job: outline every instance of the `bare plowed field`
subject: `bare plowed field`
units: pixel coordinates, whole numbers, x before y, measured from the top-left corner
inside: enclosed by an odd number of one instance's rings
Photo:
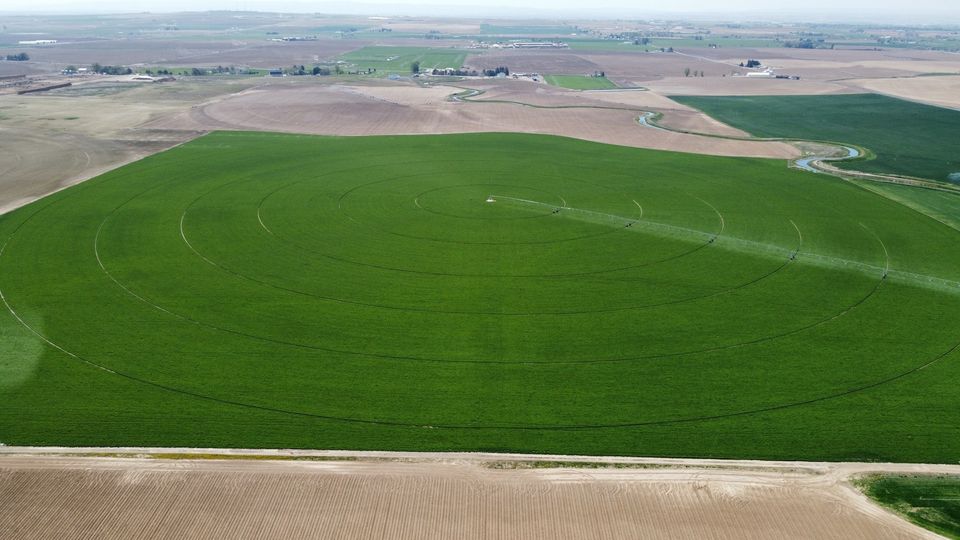
[[[442,97],[460,90],[452,87],[436,87],[425,89],[414,87],[383,87],[302,85],[265,86],[195,108],[188,112],[147,124],[152,128],[201,130],[216,129],[255,130],[334,135],[367,135],[484,132],[522,132],[551,134],[620,145],[718,155],[787,158],[796,156],[798,151],[785,143],[755,141],[734,141],[651,129],[637,124],[637,111],[590,108],[598,106],[611,106],[606,102],[589,99],[579,102],[573,97],[564,100],[566,104],[579,104],[579,108],[536,108],[513,103],[452,102]],[[535,95],[538,87],[530,82],[528,91]],[[523,100],[523,95],[513,94],[510,99]],[[494,94],[489,99],[503,99]]]
[[[491,538],[553,539],[560,538],[805,538],[884,539],[935,537],[874,506],[828,472],[799,469],[752,470],[702,467],[498,469],[499,463],[472,459],[409,462],[388,460],[360,461],[167,460],[20,456],[0,457],[0,535],[6,538]]]
[[[0,214],[64,187],[190,139],[198,135],[197,131],[141,129],[141,125],[157,118],[165,118],[219,95],[234,92],[253,84],[254,80],[184,81],[163,85],[130,83],[129,77],[99,77],[79,80],[69,88],[40,94],[24,95],[7,94],[0,97]]]
[[[145,155],[134,148],[114,141],[101,141],[79,134],[55,133],[39,136],[27,132],[0,129],[0,137],[8,151],[0,152],[0,214],[20,206],[56,190],[105,171],[123,163]]]
[[[126,40],[119,43],[114,40],[80,42],[44,48],[32,48],[29,52],[32,62],[58,70],[68,64],[83,66],[96,62],[106,65],[159,65],[168,67],[232,65],[232,64],[265,68],[314,62],[331,59],[347,51],[362,47],[366,42],[327,39],[314,41],[280,43],[261,40],[201,41]]]
[[[932,76],[928,77],[919,77],[884,79],[870,79],[847,81],[852,85],[870,91],[885,94],[904,99],[940,106],[960,109],[960,76]]]
[[[706,78],[686,77],[670,77],[643,84],[649,89],[667,95],[811,95],[845,93],[854,93],[858,91],[836,83],[811,80],[791,80],[741,77]]]
[[[591,73],[596,70],[603,70],[602,66],[587,59],[569,50],[530,50],[524,49],[514,50],[504,49],[502,50],[486,50],[481,53],[469,55],[465,61],[465,65],[478,69],[486,69],[498,66],[508,66],[512,72],[535,72],[543,74],[564,73],[574,74],[581,73]]]

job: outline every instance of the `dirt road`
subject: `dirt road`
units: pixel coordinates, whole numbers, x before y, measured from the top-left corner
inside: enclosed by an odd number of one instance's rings
[[[7,538],[88,537],[105,538],[551,538],[938,538],[872,504],[848,484],[850,476],[873,471],[960,473],[959,466],[812,463],[476,454],[429,454],[376,452],[232,451],[198,449],[51,449],[1,448],[0,457],[0,536]],[[228,453],[232,459],[155,459],[148,455],[186,452],[195,456]],[[543,461],[561,461],[564,467],[540,468]],[[112,457],[86,457],[82,454],[108,454]]]

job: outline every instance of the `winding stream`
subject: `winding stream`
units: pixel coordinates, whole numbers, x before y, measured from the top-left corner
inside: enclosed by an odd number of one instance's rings
[[[859,150],[851,147],[843,146],[843,147],[847,152],[847,156],[810,156],[801,158],[794,161],[794,165],[800,169],[816,173],[822,173],[823,171],[819,170],[812,165],[813,162],[822,161],[837,161],[849,159],[857,157],[861,155]]]

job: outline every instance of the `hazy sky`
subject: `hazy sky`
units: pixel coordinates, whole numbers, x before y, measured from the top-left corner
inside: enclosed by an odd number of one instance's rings
[[[499,0],[371,0],[367,2],[282,0],[109,0],[1,0],[0,11],[128,12],[137,11],[166,12],[174,11],[237,10],[368,14],[372,13],[420,15],[509,16],[524,15],[594,17],[598,18],[654,16],[667,13],[740,16],[749,14],[796,19],[879,20],[897,22],[960,23],[960,8],[956,0],[791,0],[671,0],[667,1],[633,0],[602,0],[587,3],[582,0],[526,0],[519,2]]]

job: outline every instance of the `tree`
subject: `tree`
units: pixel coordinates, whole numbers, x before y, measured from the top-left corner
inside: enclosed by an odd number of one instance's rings
[[[688,67],[684,69],[684,75],[685,77],[689,77],[691,73],[691,69]]]
[[[413,61],[411,65],[411,72],[414,74],[419,74],[420,72],[420,62],[418,61]]]
[[[6,61],[29,61],[29,55],[24,52],[10,55],[6,55]]]

